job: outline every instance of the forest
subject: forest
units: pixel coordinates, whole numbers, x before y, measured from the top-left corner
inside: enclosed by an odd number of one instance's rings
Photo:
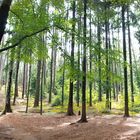
[[[0,140],[92,140],[140,140],[140,46],[140,0],[0,0]]]

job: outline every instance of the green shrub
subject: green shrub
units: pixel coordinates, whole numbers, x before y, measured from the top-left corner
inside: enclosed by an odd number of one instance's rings
[[[61,98],[59,96],[55,96],[52,102],[52,106],[57,106],[61,105]]]
[[[103,113],[107,111],[105,106],[105,102],[98,102],[94,105],[95,107],[95,112],[99,113]]]

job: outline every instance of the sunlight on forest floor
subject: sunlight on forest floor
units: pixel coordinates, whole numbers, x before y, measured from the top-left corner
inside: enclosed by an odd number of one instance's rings
[[[4,137],[8,137],[12,139],[12,138],[16,140],[39,140],[37,139],[44,140],[56,140],[54,139],[63,140],[116,140],[135,140],[140,138],[140,117],[138,116],[127,118],[123,118],[122,116],[118,115],[107,115],[97,116],[93,117],[91,114],[88,119],[88,123],[76,123],[79,118],[79,116],[66,116],[63,114],[48,116],[45,115],[41,116],[40,115],[35,113],[33,114],[28,115],[19,113],[14,113],[12,114],[8,114],[5,116],[0,117],[0,140],[4,140]]]
[[[138,114],[132,115],[132,117],[128,118],[123,118],[123,115],[118,115],[121,110],[117,109],[114,108],[112,112],[107,115],[99,113],[93,112],[93,108],[92,107],[88,108],[87,116],[88,122],[89,123],[77,123],[77,122],[80,118],[81,117],[77,115],[77,112],[75,116],[66,116],[65,113],[60,113],[65,110],[65,106],[64,108],[60,107],[61,106],[55,107],[47,106],[46,111],[41,117],[39,113],[39,108],[34,108],[30,106],[29,109],[29,113],[24,113],[25,111],[26,105],[25,107],[26,98],[24,99],[17,98],[17,102],[16,106],[12,106],[14,113],[7,113],[7,115],[3,116],[0,117],[0,140],[56,140],[54,139],[61,140],[139,140],[140,138],[140,115]],[[2,106],[4,102],[4,95],[0,94],[0,99],[1,101],[0,106]],[[114,114],[112,113],[115,112]]]

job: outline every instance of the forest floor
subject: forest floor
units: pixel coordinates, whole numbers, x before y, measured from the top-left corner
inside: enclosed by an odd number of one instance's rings
[[[13,114],[8,114],[4,116],[0,117],[0,140],[139,140],[140,138],[140,118],[139,116],[127,118],[128,119],[121,117],[123,116],[115,115],[110,115],[94,116],[96,117],[89,116],[88,119],[88,123],[75,123],[79,118],[79,116],[65,116],[64,114],[54,115],[49,115],[51,116],[45,115],[45,114],[41,116],[38,114],[31,114],[15,113],[11,113]]]
[[[77,122],[80,118],[81,117],[77,115],[73,116],[67,116],[63,113],[52,114],[50,113],[43,113],[42,117],[39,113],[23,113],[25,110],[25,104],[24,106],[19,103],[14,108],[14,113],[7,113],[6,115],[0,116],[0,140],[140,140],[140,115],[136,115],[132,117],[127,118],[123,118],[123,116],[121,115],[106,115],[104,114],[96,115],[92,113],[88,113],[88,123],[77,123]],[[0,105],[4,103],[4,99],[0,92]],[[20,99],[19,98],[18,102],[22,102],[24,100]]]

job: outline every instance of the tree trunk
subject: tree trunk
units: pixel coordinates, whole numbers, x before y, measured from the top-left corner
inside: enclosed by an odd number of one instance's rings
[[[84,20],[83,35],[84,39],[83,44],[83,61],[82,65],[83,63],[82,68],[83,75],[82,78],[82,112],[81,119],[77,122],[83,122],[81,123],[86,122],[87,122],[86,113],[86,46],[87,48],[86,42],[86,38],[87,24],[87,11],[86,13],[87,7],[87,0],[84,0]]]
[[[44,68],[45,64],[44,66],[45,63],[43,59],[42,66],[41,79],[41,88],[40,101],[40,115],[42,115],[43,111],[43,99],[44,85]]]
[[[7,20],[10,8],[12,1],[13,0],[3,0],[2,5],[0,7],[0,42],[1,44],[2,38],[4,34],[5,27],[7,23]]]
[[[98,92],[99,90],[98,101],[101,102],[102,100],[102,95],[101,91],[102,93],[101,83],[102,85],[101,80],[101,29],[100,25],[101,27],[100,22],[98,18],[98,23],[97,32],[98,42],[99,48],[98,55],[99,67],[98,68],[99,72],[98,76],[99,74],[99,85],[98,85],[99,87]]]
[[[28,107],[29,105],[28,106],[29,102],[30,89],[31,77],[31,75],[32,65],[30,63],[29,68],[29,80],[28,85],[27,98],[26,110],[25,113],[29,112],[28,111]]]
[[[28,79],[27,81],[28,77],[28,64],[26,64],[24,63],[23,76],[23,86],[22,95],[22,99],[24,99],[25,94],[26,96],[27,91],[27,87]]]
[[[39,105],[39,101],[40,87],[40,83],[41,69],[41,60],[38,60],[37,69],[37,74],[36,87],[35,98],[34,103],[34,107],[38,107]]]
[[[109,41],[108,34],[109,36],[108,27],[108,23],[109,25],[108,19],[106,14],[106,16],[105,19],[106,17],[105,22],[105,40],[106,54],[106,85],[105,89],[106,97],[106,108],[109,109],[110,108],[109,105],[110,107],[109,102],[109,91],[110,93],[109,88],[109,57],[108,59],[109,52],[108,54],[109,48]],[[107,11],[107,7],[105,5],[105,13]]]
[[[15,82],[15,89],[14,94],[13,105],[15,105],[16,98],[18,95],[18,75],[19,71],[20,59],[19,61],[20,57],[20,50],[19,48],[18,54],[18,58],[16,59],[18,59],[16,63],[16,69]]]
[[[126,66],[127,60],[126,45],[126,33],[125,18],[125,10],[126,8],[124,4],[122,7],[122,27],[123,41],[123,51],[124,65],[124,98],[125,104],[124,109],[125,113],[124,111],[124,117],[129,117],[129,113],[128,100],[128,87],[127,72],[127,64]]]
[[[6,99],[5,108],[3,112],[2,113],[2,114],[6,114],[6,112],[10,112],[8,113],[12,112],[11,105],[11,93],[12,81],[13,69],[14,61],[13,57],[14,53],[14,50],[12,50],[11,53],[12,58],[10,58],[11,60],[10,59],[9,72],[9,76],[7,90]]]
[[[52,95],[52,88],[53,74],[53,58],[54,50],[54,46],[52,46],[51,58],[50,67],[50,81],[49,94],[49,103],[51,103]]]
[[[54,94],[55,96],[57,94],[55,86],[55,81],[56,77],[55,79],[56,75],[56,64],[57,52],[57,48],[55,46],[53,53],[53,66],[52,69],[53,75],[52,79],[53,77],[52,82],[52,91]]]
[[[76,99],[77,105],[79,108],[79,104],[80,96],[79,94],[80,90],[80,73],[79,75],[80,71],[80,46],[81,40],[79,37],[78,44],[78,53],[77,51],[78,55],[77,53],[78,58],[77,62],[78,60],[77,65],[78,72],[77,77],[77,93],[76,91],[77,95]],[[79,17],[78,23],[79,21],[78,26],[78,36],[80,36],[81,32],[81,14]]]
[[[89,55],[90,59],[89,65],[90,71],[90,75],[92,75],[92,34],[91,21],[92,23],[91,16],[91,8],[90,11],[90,44],[89,53],[90,57]],[[89,84],[89,106],[92,106],[92,79],[90,79]]]
[[[74,69],[74,54],[75,40],[75,2],[74,0],[72,4],[73,10],[73,16],[72,21],[73,19],[72,30],[72,37],[71,52],[71,68]],[[67,115],[74,115],[73,108],[73,75],[72,78],[70,80],[69,93],[69,97],[68,106]]]
[[[128,32],[128,38],[129,52],[129,57],[130,71],[130,78],[131,92],[131,101],[133,105],[134,101],[134,90],[133,77],[133,71],[132,67],[133,69],[132,62],[132,56],[131,43],[131,35],[129,34],[131,34],[130,30],[130,26],[129,13],[129,7],[128,5],[127,12],[127,18]]]
[[[63,69],[62,82],[62,107],[64,104],[64,88],[65,76],[65,57],[64,55],[64,59],[63,62],[64,60],[63,65],[64,65]]]

